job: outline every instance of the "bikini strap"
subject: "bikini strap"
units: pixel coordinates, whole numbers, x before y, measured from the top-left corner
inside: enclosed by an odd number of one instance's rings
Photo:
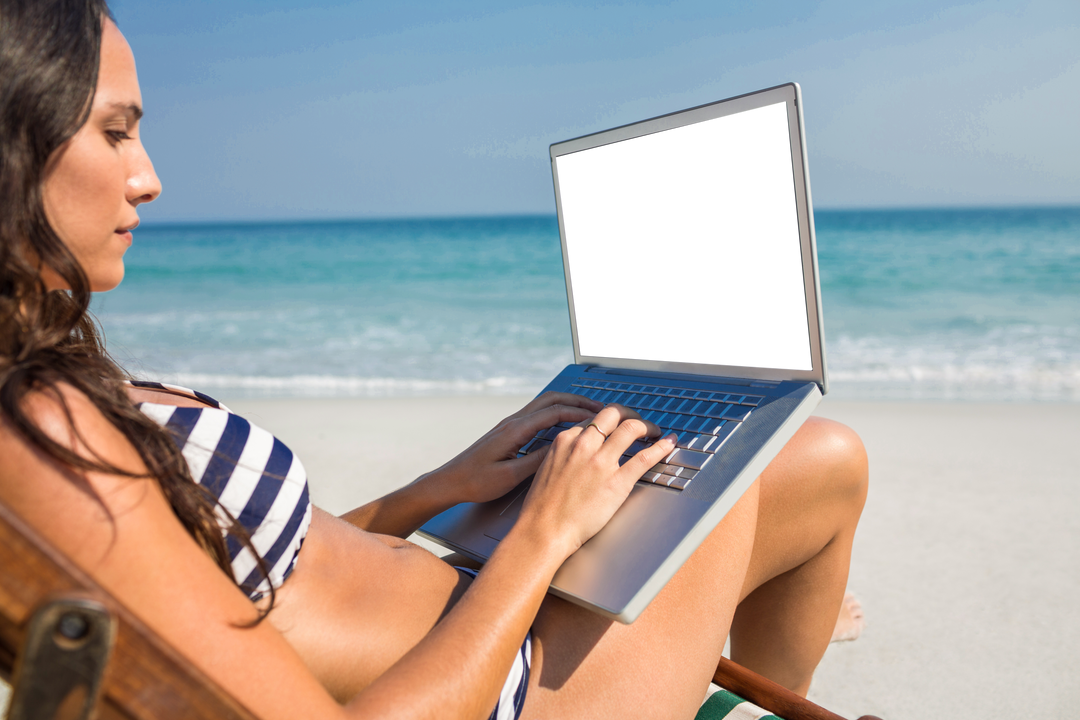
[[[148,389],[159,390],[169,393],[183,396],[200,401],[212,407],[224,410],[230,412],[229,408],[215,399],[203,393],[185,387],[158,382],[137,380],[128,380],[124,382],[132,387]]]

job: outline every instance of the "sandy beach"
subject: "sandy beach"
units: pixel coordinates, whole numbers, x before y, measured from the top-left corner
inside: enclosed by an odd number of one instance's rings
[[[859,641],[831,645],[815,677],[810,698],[848,718],[871,713],[892,720],[945,717],[1063,717],[1080,703],[1080,614],[1075,609],[1080,590],[1080,489],[1078,485],[1080,404],[963,404],[842,402],[825,399],[818,414],[847,423],[862,435],[871,459],[871,490],[856,543],[849,585],[862,600],[870,623]],[[228,405],[278,434],[302,457],[311,479],[313,500],[327,510],[340,513],[388,491],[439,465],[526,401],[526,397],[479,397],[313,400],[234,400]],[[426,429],[423,443],[412,443],[420,427]]]

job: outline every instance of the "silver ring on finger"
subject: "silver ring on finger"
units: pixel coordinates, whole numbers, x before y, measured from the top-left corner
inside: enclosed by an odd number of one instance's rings
[[[605,440],[608,438],[609,434],[604,432],[599,426],[596,422],[590,422],[586,427],[586,429],[590,427],[594,428],[603,436]]]

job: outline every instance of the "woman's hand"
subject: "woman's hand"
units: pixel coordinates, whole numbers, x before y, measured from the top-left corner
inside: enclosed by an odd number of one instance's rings
[[[499,498],[536,472],[547,453],[547,448],[518,459],[517,453],[537,432],[563,422],[577,423],[591,418],[604,407],[601,403],[570,393],[546,392],[534,399],[521,410],[505,419],[455,458],[420,480],[429,482],[432,490],[441,494],[448,494],[450,506],[461,502],[483,502]]]
[[[638,452],[621,465],[620,460],[634,441],[646,437],[656,437],[661,432],[657,426],[644,420],[632,410],[614,404],[606,407],[592,419],[562,433],[556,437],[543,463],[536,473],[517,525],[538,530],[546,537],[564,544],[562,549],[568,557],[604,526],[626,499],[636,481],[650,468],[675,449],[675,435],[668,435]]]
[[[500,498],[535,472],[547,453],[546,449],[518,458],[516,452],[539,431],[562,422],[576,423],[591,418],[604,405],[574,394],[548,392],[539,396],[517,413],[505,419],[466,450],[437,470],[420,477],[413,483],[341,516],[344,520],[365,530],[405,538],[434,516],[461,502],[483,502]]]

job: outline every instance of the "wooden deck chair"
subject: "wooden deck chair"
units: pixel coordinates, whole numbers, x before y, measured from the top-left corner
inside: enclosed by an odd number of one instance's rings
[[[8,720],[80,720],[97,716],[109,720],[162,720],[185,719],[256,720],[255,716],[185,659],[14,514],[7,506],[0,502],[0,675],[12,685]],[[722,660],[713,681],[723,688],[703,705],[697,719],[778,717],[787,720],[843,720],[842,718],[727,660]]]

